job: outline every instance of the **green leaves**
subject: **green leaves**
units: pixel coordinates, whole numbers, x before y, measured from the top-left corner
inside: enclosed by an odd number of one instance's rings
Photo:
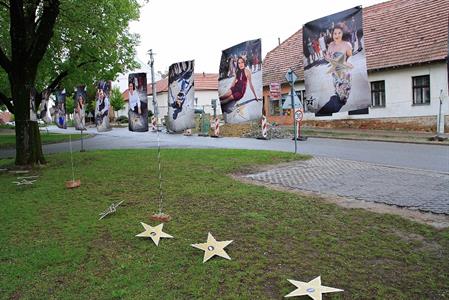
[[[137,36],[130,33],[127,28],[130,21],[139,19],[139,4],[133,0],[102,0],[98,1],[88,0],[61,0],[60,11],[54,30],[54,35],[40,64],[36,82],[38,89],[42,89],[49,85],[60,73],[67,72],[67,76],[62,79],[62,85],[69,89],[79,84],[85,84],[90,85],[101,79],[110,80],[115,79],[116,75],[136,66],[134,59],[136,46],[138,42]]]
[[[125,106],[125,101],[119,89],[119,88],[116,87],[111,90],[110,101],[110,103],[113,108],[114,111],[118,111],[124,108]]]

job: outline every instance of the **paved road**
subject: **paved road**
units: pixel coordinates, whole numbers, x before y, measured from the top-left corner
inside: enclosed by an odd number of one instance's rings
[[[299,153],[357,161],[361,161],[385,165],[436,171],[449,173],[449,146],[429,145],[383,142],[361,141],[330,139],[310,138],[306,141],[298,143]],[[168,148],[227,148],[286,151],[294,152],[294,141],[287,139],[276,139],[268,141],[242,138],[215,138],[206,137],[175,135],[159,133],[161,147]],[[86,150],[104,149],[150,148],[157,147],[157,134],[152,132],[141,133],[129,132],[127,128],[114,128],[111,132],[97,133],[95,128],[91,128],[87,131],[97,136],[84,141],[84,146]],[[44,145],[44,153],[51,153],[69,151],[68,143]],[[72,129],[64,130],[54,127],[50,127],[50,132],[70,133],[79,134],[79,132]],[[15,150],[0,150],[0,157],[14,157]],[[73,145],[74,151],[79,151],[81,142],[76,140]]]

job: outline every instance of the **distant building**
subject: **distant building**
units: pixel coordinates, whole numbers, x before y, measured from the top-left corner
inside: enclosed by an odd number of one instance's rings
[[[353,127],[377,129],[385,129],[389,128],[415,130],[435,130],[439,108],[441,90],[443,97],[442,111],[446,118],[445,126],[447,131],[449,127],[448,74],[448,40],[449,0],[394,0],[363,8],[363,17],[364,41],[367,60],[368,76],[371,86],[372,103],[367,115],[351,115],[346,112],[336,113],[331,117],[316,117],[311,113],[305,113],[304,119],[311,125],[334,127]],[[269,121],[287,125],[293,122],[290,110],[283,110],[282,105],[287,97],[290,87],[285,78],[286,71],[291,68],[299,77],[295,85],[296,92],[301,99],[304,93],[303,49],[302,28],[267,54],[263,61],[264,108]],[[269,96],[269,83],[281,83],[282,100],[272,100]]]
[[[202,73],[195,73],[194,76],[195,100],[195,108],[204,109],[206,113],[213,113],[211,105],[211,99],[218,99],[218,74]],[[159,110],[159,117],[162,118],[168,114],[168,78],[165,78],[156,82],[156,97]],[[148,109],[154,112],[152,86],[149,78],[148,81],[147,89],[148,99]],[[126,103],[126,108],[118,113],[121,115],[127,115],[128,109],[128,89],[127,89],[122,93]],[[217,100],[217,114],[221,114],[221,111],[219,101]]]

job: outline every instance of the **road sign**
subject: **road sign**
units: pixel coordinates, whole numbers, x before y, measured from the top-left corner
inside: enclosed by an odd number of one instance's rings
[[[279,100],[281,97],[281,87],[280,83],[270,83],[270,98],[273,100]]]
[[[286,80],[293,86],[297,79],[297,75],[289,68],[285,76]]]
[[[302,121],[303,117],[303,113],[302,109],[297,109],[295,112],[295,120],[299,122]]]
[[[288,96],[282,106],[282,109],[290,109],[292,108],[291,99],[291,91]],[[298,96],[294,92],[294,107],[297,108],[302,108],[302,104]]]

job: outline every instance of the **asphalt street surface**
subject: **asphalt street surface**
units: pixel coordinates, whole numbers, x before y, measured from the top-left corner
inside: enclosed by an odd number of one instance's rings
[[[375,163],[384,165],[427,170],[449,173],[449,146],[369,141],[361,141],[334,139],[310,138],[306,141],[298,141],[298,153],[357,161]],[[216,138],[193,136],[185,136],[178,134],[167,134],[160,131],[159,136],[161,148],[224,148],[283,151],[294,152],[294,141],[287,139],[260,140],[248,138],[234,138],[230,137]],[[141,133],[131,132],[126,128],[114,128],[108,132],[98,133],[95,128],[89,128],[87,132],[96,136],[84,140],[84,147],[86,151],[100,149],[157,148],[157,132],[147,132]],[[68,152],[69,148],[68,142],[57,144],[52,144],[43,146],[44,153]],[[53,126],[48,128],[50,132],[80,134],[77,130],[71,129],[64,130]],[[0,153],[0,158],[15,157],[15,149],[2,149]],[[81,147],[81,141],[77,140],[71,143],[74,151],[79,151]]]

